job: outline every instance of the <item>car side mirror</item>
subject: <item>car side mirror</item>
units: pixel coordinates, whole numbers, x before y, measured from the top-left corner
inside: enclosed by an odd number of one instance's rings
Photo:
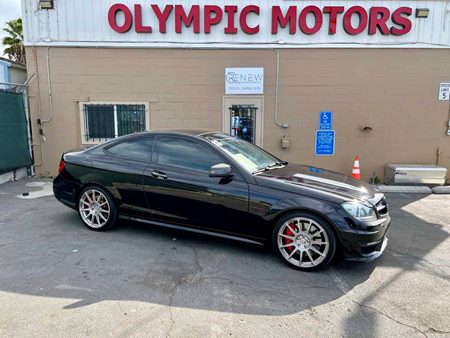
[[[219,163],[219,164],[214,165],[210,168],[209,172],[209,176],[212,177],[227,177],[232,176],[232,172],[231,167],[227,164],[223,163]]]

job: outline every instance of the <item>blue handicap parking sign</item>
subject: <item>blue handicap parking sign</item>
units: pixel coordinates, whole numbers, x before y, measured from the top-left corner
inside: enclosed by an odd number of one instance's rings
[[[335,131],[333,130],[318,130],[316,131],[315,154],[317,156],[333,156],[335,151]]]
[[[332,128],[332,122],[333,116],[332,112],[320,112],[319,127],[320,130],[331,130]]]

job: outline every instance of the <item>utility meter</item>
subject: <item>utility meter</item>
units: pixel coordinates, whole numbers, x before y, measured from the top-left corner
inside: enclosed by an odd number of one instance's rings
[[[281,147],[284,149],[286,149],[290,148],[290,141],[287,136],[288,135],[284,135],[281,140]]]

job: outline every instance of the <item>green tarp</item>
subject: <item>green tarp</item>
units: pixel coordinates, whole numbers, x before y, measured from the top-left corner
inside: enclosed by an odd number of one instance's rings
[[[31,165],[31,159],[28,146],[27,135],[27,124],[26,117],[23,105],[23,99],[21,94],[18,94],[0,91],[0,174],[12,170]]]

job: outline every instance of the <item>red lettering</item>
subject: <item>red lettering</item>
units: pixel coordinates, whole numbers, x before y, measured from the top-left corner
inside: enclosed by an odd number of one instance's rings
[[[347,34],[352,35],[356,35],[361,33],[366,29],[368,21],[368,15],[366,11],[363,7],[359,6],[351,6],[344,15],[343,24],[344,29]],[[352,26],[352,15],[357,14],[359,18],[359,24],[356,28]]]
[[[335,35],[336,33],[337,15],[344,12],[344,7],[342,6],[326,6],[322,9],[324,13],[329,13],[329,29],[328,34],[331,35]]]
[[[110,27],[115,31],[119,33],[125,33],[129,31],[131,29],[132,25],[133,18],[132,14],[130,10],[126,5],[122,4],[118,3],[120,4],[114,4],[114,5],[110,7],[108,14],[108,19]],[[117,14],[119,11],[123,12],[125,19],[123,25],[119,26],[117,23],[116,18],[117,20]]]
[[[220,23],[222,19],[223,15],[222,8],[216,5],[205,5],[204,8],[204,31],[206,34],[210,34],[211,28],[212,25],[216,25]],[[212,17],[213,12],[214,13],[214,17]]]
[[[402,28],[391,27],[390,32],[394,35],[404,35],[411,31],[412,25],[411,21],[408,17],[412,14],[412,8],[408,7],[400,7],[393,12],[391,19],[393,23],[400,26]]]
[[[140,4],[136,4],[134,5],[135,15],[135,31],[138,33],[150,33],[153,31],[152,30],[151,26],[144,26],[142,23],[142,7]]]
[[[196,34],[200,33],[200,5],[193,5],[187,15],[182,5],[175,5],[175,29],[176,33],[182,33],[182,25],[183,23],[186,27],[190,27],[193,23],[193,30]]]
[[[390,31],[386,23],[390,16],[390,12],[388,8],[384,7],[373,7],[370,9],[369,30],[367,34],[372,35],[376,34],[377,28],[378,28],[382,35],[389,35]]]
[[[238,10],[238,7],[233,5],[234,6],[226,6],[224,7],[226,14],[227,12],[228,20],[227,26],[224,30],[225,34],[237,34],[237,29],[235,26],[235,15]]]
[[[259,7],[254,5],[250,5],[243,8],[240,15],[240,25],[243,32],[247,34],[255,34],[259,32],[259,24],[254,27],[249,27],[247,23],[247,17],[250,13],[254,13],[259,16],[260,11]]]
[[[302,11],[300,14],[299,18],[299,22],[300,30],[305,34],[310,35],[314,34],[319,31],[322,25],[323,21],[323,16],[321,10],[316,6],[306,6]],[[312,28],[308,27],[307,22],[307,17],[310,12],[314,15],[314,24]]]
[[[289,34],[295,34],[297,25],[296,26],[297,10],[297,6],[289,6],[285,16],[283,14],[280,6],[273,6],[272,11],[272,25],[271,34],[278,34],[278,26],[285,28],[289,23]]]
[[[166,33],[166,24],[169,16],[173,8],[173,5],[166,5],[162,13],[158,6],[158,5],[153,4],[151,6],[155,15],[157,18],[159,22],[159,32],[162,33]]]

